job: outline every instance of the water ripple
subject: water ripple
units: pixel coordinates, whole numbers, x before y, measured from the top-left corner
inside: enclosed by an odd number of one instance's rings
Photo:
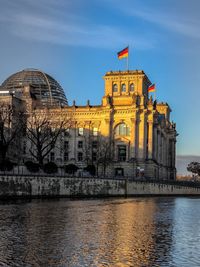
[[[0,203],[0,267],[35,266],[66,267],[94,267],[123,267],[184,267],[188,266],[195,267],[199,266],[200,250],[200,200],[193,198],[139,198],[137,199],[115,199],[93,200],[82,200],[70,201],[65,199],[57,200],[49,200],[13,203],[8,204]]]

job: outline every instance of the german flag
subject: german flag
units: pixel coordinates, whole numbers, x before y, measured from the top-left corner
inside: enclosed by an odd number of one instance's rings
[[[128,55],[129,50],[128,52],[129,48],[127,47],[125,48],[119,52],[117,53],[118,57],[118,59],[121,59],[129,56]]]
[[[155,84],[151,84],[148,88],[148,92],[155,92]]]

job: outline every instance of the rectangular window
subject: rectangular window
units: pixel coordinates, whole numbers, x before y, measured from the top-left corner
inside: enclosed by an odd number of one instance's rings
[[[97,149],[98,143],[97,141],[93,141],[92,143],[92,147],[93,149]]]
[[[82,152],[78,152],[78,161],[83,161],[83,153]]]
[[[68,141],[64,141],[64,150],[68,150],[69,148],[69,142]]]
[[[83,128],[78,128],[78,134],[79,136],[83,136],[84,130]]]
[[[93,136],[98,136],[98,128],[94,127],[93,130]]]
[[[83,141],[78,141],[78,148],[81,149],[83,148]]]
[[[92,154],[92,161],[96,161],[97,159],[97,154],[98,153],[94,152]]]
[[[126,146],[124,145],[119,145],[118,148],[118,160],[121,161],[126,161]]]
[[[115,175],[118,176],[124,176],[124,169],[122,168],[116,168],[115,171]]]
[[[69,160],[69,156],[68,152],[65,152],[64,155],[64,160],[65,162]]]
[[[56,153],[52,152],[50,154],[50,161],[54,162],[55,158],[55,154]]]
[[[26,154],[26,142],[24,140],[23,147],[23,154]]]

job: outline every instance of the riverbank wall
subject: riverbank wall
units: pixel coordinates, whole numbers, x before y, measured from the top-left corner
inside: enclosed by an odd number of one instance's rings
[[[19,198],[29,198],[72,197],[70,198],[79,197],[115,197],[144,196],[200,196],[200,184],[184,183],[173,181],[136,181],[125,179],[111,179],[89,178],[58,177],[26,176],[14,176],[0,175],[0,199]]]

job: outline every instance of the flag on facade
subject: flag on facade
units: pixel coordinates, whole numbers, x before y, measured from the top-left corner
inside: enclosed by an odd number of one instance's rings
[[[122,59],[123,58],[128,57],[129,49],[127,46],[126,48],[125,48],[119,52],[117,53],[118,57],[118,59]]]
[[[148,92],[155,92],[155,84],[151,84],[148,88]]]

